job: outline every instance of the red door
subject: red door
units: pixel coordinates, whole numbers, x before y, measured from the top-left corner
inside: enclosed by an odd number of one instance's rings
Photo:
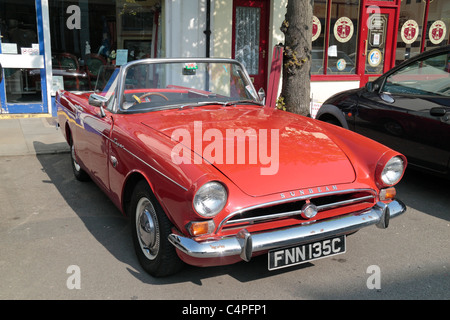
[[[398,26],[396,22],[396,8],[383,8],[370,6],[363,12],[361,21],[368,21],[362,27],[359,49],[358,70],[361,77],[361,86],[363,86],[368,82],[374,80],[387,71],[394,67],[395,61],[395,50],[393,50],[396,39],[396,33],[391,30],[397,30]]]
[[[252,80],[256,90],[263,88],[267,91],[268,62],[269,50],[268,52],[269,19],[269,0],[234,0],[233,7],[233,32],[232,55],[235,59],[244,64]]]

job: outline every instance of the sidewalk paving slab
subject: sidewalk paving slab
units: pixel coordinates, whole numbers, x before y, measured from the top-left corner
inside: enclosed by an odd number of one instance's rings
[[[29,118],[0,119],[0,156],[40,155],[45,154],[65,153],[70,151],[69,147],[63,136],[61,131],[57,126],[57,119],[54,117],[32,117]]]

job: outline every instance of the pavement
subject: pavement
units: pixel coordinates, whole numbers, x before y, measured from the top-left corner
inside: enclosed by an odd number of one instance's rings
[[[0,118],[0,156],[11,156],[34,155],[50,154],[65,153],[70,151],[69,147],[62,134],[61,129],[57,127],[57,117],[39,117]]]

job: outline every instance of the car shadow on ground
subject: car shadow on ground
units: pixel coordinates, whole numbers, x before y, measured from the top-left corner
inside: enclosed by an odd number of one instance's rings
[[[228,275],[243,283],[305,268],[311,267],[314,263],[308,263],[274,271],[268,271],[267,255],[256,257],[249,262],[243,262],[231,265],[205,268],[190,266],[186,265],[179,273],[169,277],[161,278],[154,278],[146,273],[141,267],[135,255],[131,237],[131,231],[129,219],[122,214],[96,184],[92,182],[81,182],[75,179],[72,172],[70,156],[67,152],[62,154],[38,155],[37,158],[50,179],[45,183],[52,183],[68,205],[84,224],[88,232],[100,243],[118,260],[127,265],[127,269],[130,274],[144,283],[160,285],[189,282],[201,286],[203,280],[222,275]]]
[[[450,180],[440,177],[431,175],[408,167],[404,176],[400,183],[396,186],[397,192],[397,197],[403,201],[408,207],[435,217],[448,221],[450,221],[450,196]],[[426,198],[426,202],[422,200]]]

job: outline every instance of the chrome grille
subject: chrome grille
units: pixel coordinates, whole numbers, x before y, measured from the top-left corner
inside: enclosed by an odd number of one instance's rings
[[[219,228],[224,228],[261,223],[276,220],[291,218],[297,218],[300,220],[304,220],[301,216],[301,208],[309,201],[317,207],[319,213],[317,219],[320,219],[320,213],[337,208],[344,208],[353,205],[366,203],[367,207],[371,206],[375,203],[376,193],[372,190],[354,190],[348,191],[332,192],[318,195],[313,197],[309,196],[299,197],[277,201],[248,208],[235,212],[231,214],[220,223]]]

